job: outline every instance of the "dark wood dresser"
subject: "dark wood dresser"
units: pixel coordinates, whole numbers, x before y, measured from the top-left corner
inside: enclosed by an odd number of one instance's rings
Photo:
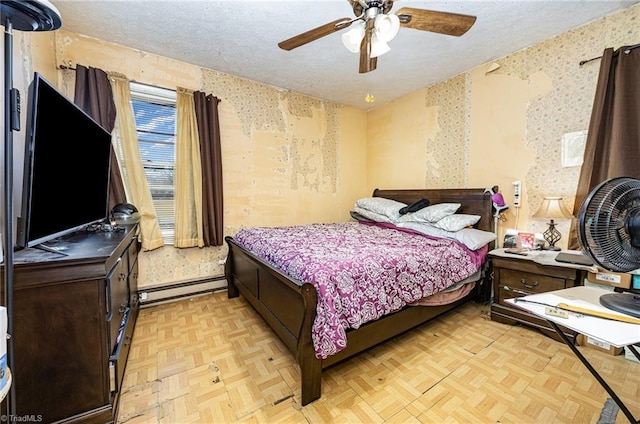
[[[31,248],[16,252],[14,258],[14,285],[13,330],[14,356],[12,372],[17,416],[37,416],[43,423],[64,422],[109,423],[115,420],[120,389],[139,306],[137,295],[137,258],[139,249],[137,224],[111,232],[94,232],[80,231],[60,238],[47,244],[67,256]]]
[[[491,320],[508,324],[522,324],[538,329],[543,333],[557,340],[562,341],[553,328],[549,325],[547,321],[521,309],[509,304],[504,301],[506,299],[568,288],[581,285],[586,275],[585,271],[576,266],[549,261],[543,263],[535,262],[533,254],[529,256],[509,255],[504,253],[504,249],[497,249],[489,253],[491,261],[494,294],[490,312]],[[564,333],[571,341],[575,341],[577,334],[569,329],[562,327]],[[547,252],[549,256],[553,256],[558,252]]]

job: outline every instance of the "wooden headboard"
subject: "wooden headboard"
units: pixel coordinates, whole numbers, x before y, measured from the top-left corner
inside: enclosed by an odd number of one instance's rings
[[[406,204],[410,204],[424,198],[429,200],[430,204],[445,203],[461,203],[461,208],[456,212],[467,214],[480,215],[481,218],[475,227],[482,230],[494,232],[493,205],[490,193],[483,188],[469,188],[467,189],[376,189],[373,192],[373,197],[382,197],[398,201]]]

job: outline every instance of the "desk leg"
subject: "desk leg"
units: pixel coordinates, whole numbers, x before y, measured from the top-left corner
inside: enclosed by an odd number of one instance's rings
[[[631,345],[627,346],[634,356],[640,361],[640,354],[634,345]]]
[[[548,320],[548,322],[565,343],[569,347],[596,379],[607,392],[632,424],[637,424],[639,423],[619,397],[615,393],[612,389],[592,366],[576,347],[567,337],[557,324]]]

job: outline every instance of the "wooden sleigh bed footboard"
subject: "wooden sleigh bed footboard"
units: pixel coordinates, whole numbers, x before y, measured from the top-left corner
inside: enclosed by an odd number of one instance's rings
[[[317,295],[314,285],[292,279],[236,243],[232,237],[226,237],[229,251],[225,266],[225,274],[228,284],[228,297],[232,298],[241,295],[246,299],[294,355],[301,371],[301,402],[303,406],[321,397],[322,370],[454,309],[478,295],[478,287],[465,297],[453,303],[436,306],[410,306],[366,324],[357,329],[347,330],[347,347],[324,360],[316,359],[312,336],[312,329],[316,315]],[[430,199],[431,204],[449,202],[462,203],[459,213],[476,214],[482,217],[475,227],[492,232],[493,218],[491,196],[482,189],[402,190],[375,190],[372,196],[388,198],[409,204],[424,198]],[[485,283],[480,289],[485,289],[489,284]]]

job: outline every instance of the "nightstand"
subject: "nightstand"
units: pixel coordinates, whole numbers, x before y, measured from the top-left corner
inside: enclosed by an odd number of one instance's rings
[[[582,285],[587,271],[591,268],[583,266],[556,262],[554,259],[558,252],[546,251],[533,251],[525,255],[507,254],[504,249],[496,249],[489,252],[492,270],[493,290],[493,297],[490,314],[491,320],[507,324],[520,324],[529,326],[537,329],[550,337],[562,342],[560,337],[547,321],[505,302],[506,299],[568,288]],[[576,331],[561,327],[564,334],[574,343],[577,335]]]

